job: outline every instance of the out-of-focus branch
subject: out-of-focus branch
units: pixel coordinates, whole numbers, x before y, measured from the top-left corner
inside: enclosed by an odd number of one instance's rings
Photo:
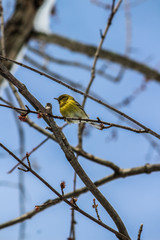
[[[5,39],[5,44],[6,56],[13,59],[16,57],[20,50],[28,40],[31,34],[33,25],[33,22],[36,12],[41,4],[43,3],[43,1],[35,0],[30,1],[26,0],[17,0],[14,13],[10,20],[6,23],[4,31]],[[13,63],[10,62],[6,63],[7,68],[10,69],[12,64]],[[0,86],[3,79],[1,76],[0,81]]]
[[[20,214],[26,213],[25,212],[25,187],[24,178],[24,174],[23,172],[19,172],[18,178],[19,192],[19,206]],[[20,156],[24,155],[25,143],[25,136],[23,126],[21,122],[19,120],[17,116],[17,112],[13,112],[13,114],[17,127],[19,139],[19,152]],[[19,227],[19,234],[18,239],[23,240],[25,237],[25,223],[21,223]],[[13,98],[8,88],[6,88],[5,91],[9,101],[12,102],[13,102]],[[15,89],[16,95],[16,97],[17,95],[19,100],[20,98],[20,103],[22,102],[20,97],[15,87],[10,82],[9,84],[11,88],[11,89]]]
[[[106,10],[107,8],[107,10],[110,9],[111,9],[111,5],[107,3],[101,2],[103,1],[95,0],[91,0],[91,2],[99,7],[100,7]]]
[[[25,211],[25,191],[24,178],[24,174],[23,172],[19,172],[19,206],[20,214],[23,214]],[[23,128],[20,122],[18,121],[16,112],[14,112],[14,117],[16,121],[16,126],[17,124],[19,139],[20,153],[21,157],[24,152],[24,142],[25,144],[24,133]],[[4,24],[3,12],[2,1],[0,0],[0,9],[1,27],[1,42],[2,54],[5,58],[6,54],[5,43]],[[9,82],[10,87],[18,102],[21,107],[23,107],[23,103],[16,89],[13,84]],[[25,237],[25,223],[21,223],[23,224],[20,224],[19,233],[19,235],[18,239],[23,240]],[[13,99],[7,87],[6,92],[6,93],[10,102],[13,102]]]
[[[91,71],[91,66],[88,65],[77,61],[73,61],[61,59],[50,55],[47,53],[43,52],[40,50],[30,46],[28,46],[28,50],[29,50],[35,54],[41,57],[42,57],[47,60],[54,63],[67,66],[76,67],[89,71]],[[105,73],[103,70],[99,69],[97,71],[96,69],[96,74],[97,74],[107,79],[108,80],[113,81],[115,80],[114,76],[113,76],[110,74]],[[28,55],[27,54],[24,58],[26,61],[26,56],[28,59]],[[72,85],[74,83],[73,81]]]
[[[125,67],[138,72],[144,75],[147,80],[152,79],[154,79],[160,82],[160,73],[157,71],[149,67],[142,63],[140,63],[125,56],[112,52],[108,50],[101,49],[100,52],[99,58],[104,59],[106,59],[110,61],[124,66]],[[33,33],[32,38],[35,39],[41,40],[47,43],[53,43],[68,49],[74,52],[78,52],[82,54],[84,54],[90,57],[93,57],[95,53],[96,49],[96,47],[91,45],[83,44],[79,42],[62,36],[55,34],[47,35],[40,33]]]
[[[38,62],[31,58],[26,55],[25,57],[24,55],[24,60],[26,61],[35,67],[45,72],[49,75],[54,77],[58,79],[60,79],[64,82],[74,87],[75,88],[81,89],[83,92],[84,88],[81,83],[75,82],[73,81],[68,78],[54,72],[48,69],[44,66],[39,64]]]
[[[1,45],[0,43],[1,46],[2,56],[6,57],[4,56],[6,56],[5,49],[4,33],[4,24],[3,11],[2,0],[0,0],[0,23],[1,37]]]

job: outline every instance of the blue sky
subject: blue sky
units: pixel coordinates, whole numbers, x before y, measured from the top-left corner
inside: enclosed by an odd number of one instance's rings
[[[136,239],[140,223],[144,224],[142,239],[148,240],[152,239],[159,240],[160,230],[157,226],[160,216],[160,208],[159,173],[153,173],[149,175],[141,175],[113,181],[99,188],[116,210],[124,222],[132,239]],[[84,150],[110,161],[124,168],[140,166],[149,163],[159,163],[159,156],[156,150],[151,147],[148,140],[142,135],[116,128],[116,140],[111,140],[113,129],[99,131],[87,126],[88,135],[84,137]],[[90,0],[67,1],[57,0],[57,15],[51,18],[51,28],[53,32],[81,42],[98,46],[100,39],[99,29],[104,30],[110,12],[94,5]],[[132,36],[130,57],[159,70],[160,62],[160,49],[159,45],[160,39],[159,27],[160,17],[159,13],[160,1],[145,0],[131,8],[131,24]],[[65,179],[66,185],[65,193],[72,191],[73,179],[73,170],[66,160],[63,153],[57,144],[50,140],[30,157],[31,162],[38,165],[38,173],[60,192],[60,182]],[[70,224],[70,209],[64,202],[42,212],[26,222],[26,239],[38,239],[57,240],[68,239]],[[131,104],[119,109],[159,133],[160,129],[160,113],[158,108],[160,99],[160,84],[153,80],[148,82],[144,91],[139,94]],[[78,102],[82,102],[83,97],[44,77],[23,68],[18,68],[15,76],[24,83],[33,95],[44,105],[50,101],[53,106],[53,113],[59,115],[59,108],[57,103],[53,98],[65,93],[72,95]],[[144,80],[143,75],[127,69],[121,82],[114,83],[97,75],[91,89],[112,105],[120,102],[140,87]],[[122,3],[119,11],[116,15],[104,43],[103,48],[119,53],[124,55],[126,30],[125,25],[124,8]],[[25,201],[26,211],[33,210],[35,205],[39,205],[56,196],[33,176],[29,173],[25,173],[26,200]],[[0,108],[1,142],[18,155],[19,143],[17,128],[12,112],[8,109]],[[2,223],[19,216],[19,196],[18,189],[1,186],[0,191],[1,198],[0,203],[1,216],[0,221]],[[76,239],[116,239],[113,234],[98,226],[76,212]],[[85,86],[89,83],[90,73],[81,69],[50,63],[48,63],[49,69]],[[93,59],[79,53],[74,53],[55,45],[48,44],[44,48],[47,53],[56,57],[64,59],[83,62],[92,66]],[[84,110],[93,118],[100,117],[100,119],[116,123],[127,124],[107,109],[88,99]],[[18,183],[18,169],[8,176],[7,171],[17,162],[0,149],[1,166],[0,171],[0,183],[7,181],[14,183]],[[112,171],[80,157],[79,162],[93,181],[102,178],[111,173]],[[29,151],[46,138],[22,122],[25,134],[25,150]],[[77,204],[84,210],[96,217],[92,204],[93,198],[92,194],[88,193],[79,197]],[[7,240],[13,238],[18,240],[18,233],[19,225],[0,230],[0,239]],[[77,146],[77,125],[70,125],[63,130],[70,144]],[[115,228],[114,224],[103,208],[99,205],[98,209],[102,220],[111,227]],[[116,76],[120,67],[116,64],[105,62],[108,66],[106,72]],[[3,1],[6,15],[12,11],[13,0]],[[35,116],[29,116],[45,129],[46,125],[42,119],[38,120]],[[33,40],[28,43],[38,48],[38,44]],[[78,178],[77,188],[84,185]],[[100,60],[97,65],[101,67],[104,61]],[[59,126],[63,124],[62,120],[57,122]],[[158,140],[152,137],[155,141],[159,144]],[[7,6],[7,1],[12,4]],[[35,58],[41,62],[41,58]],[[27,50],[28,55],[32,54]],[[5,92],[2,97],[6,97]]]

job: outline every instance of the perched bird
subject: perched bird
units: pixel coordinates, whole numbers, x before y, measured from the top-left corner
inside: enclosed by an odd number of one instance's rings
[[[82,107],[72,96],[66,94],[62,94],[64,95],[61,95],[57,98],[53,98],[59,101],[60,112],[64,118],[65,117],[76,118],[89,119],[89,117],[86,113]],[[102,128],[102,126],[93,122],[91,122],[87,121],[87,123],[88,123],[94,127],[101,130]],[[75,120],[66,120],[67,123],[76,123],[85,122],[85,121]]]

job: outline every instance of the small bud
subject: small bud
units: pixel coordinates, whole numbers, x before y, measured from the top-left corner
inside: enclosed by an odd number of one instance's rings
[[[75,204],[77,202],[77,198],[72,197],[72,199],[70,201],[71,204]]]
[[[27,116],[19,115],[18,117],[20,121],[25,122],[27,121]]]
[[[64,181],[60,183],[61,189],[64,189],[66,186],[65,181]]]
[[[40,208],[37,204],[35,207],[36,212],[37,211],[41,210],[40,209]]]
[[[38,120],[39,119],[43,117],[43,114],[42,113],[38,113],[37,116]]]
[[[98,206],[99,205],[95,203],[95,198],[93,199],[93,203],[92,207],[96,209]]]

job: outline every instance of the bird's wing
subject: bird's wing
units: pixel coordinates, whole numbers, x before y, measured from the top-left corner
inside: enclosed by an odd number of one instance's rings
[[[76,101],[75,101],[77,106],[81,109],[86,116],[88,119],[89,117],[84,110],[80,104]]]

